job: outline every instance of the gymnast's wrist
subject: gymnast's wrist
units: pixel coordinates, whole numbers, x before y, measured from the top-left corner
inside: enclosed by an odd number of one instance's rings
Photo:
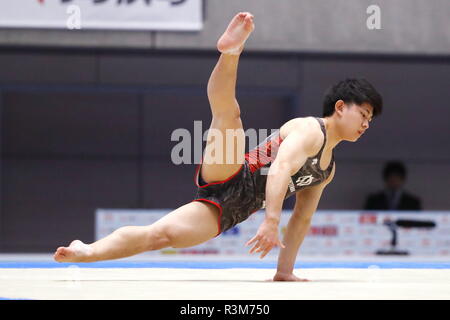
[[[273,225],[278,225],[280,221],[280,217],[279,214],[270,214],[266,212],[265,221],[266,223],[275,224]]]

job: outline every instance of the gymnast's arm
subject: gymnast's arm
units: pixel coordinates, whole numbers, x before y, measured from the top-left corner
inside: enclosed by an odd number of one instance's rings
[[[279,149],[275,159],[269,169],[266,186],[266,212],[264,221],[259,228],[257,233],[246,245],[255,244],[249,253],[258,252],[262,252],[261,259],[275,246],[284,247],[278,237],[278,227],[283,203],[290,178],[296,172],[303,166],[309,156],[317,153],[323,142],[323,134],[318,130],[306,127],[301,130],[292,131],[283,141]]]
[[[281,249],[278,259],[277,271],[277,275],[282,276],[287,276],[292,275],[298,251],[308,231],[311,223],[312,217],[316,210],[320,200],[324,188],[333,180],[335,171],[335,163],[330,176],[322,183],[302,190],[296,193],[296,201],[293,213],[288,223],[283,241],[285,248]]]

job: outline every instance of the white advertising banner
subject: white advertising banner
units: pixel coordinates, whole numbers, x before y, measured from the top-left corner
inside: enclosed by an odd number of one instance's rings
[[[406,252],[411,255],[450,257],[450,212],[388,212],[326,211],[317,211],[314,216],[308,233],[300,250],[302,255],[312,255],[365,256],[372,256],[380,252]],[[255,235],[264,218],[263,210],[251,215],[247,220],[215,238],[195,247],[180,249],[169,248],[151,253],[157,255],[200,255],[211,254],[219,256],[225,256],[247,254],[249,247],[245,247],[245,243]],[[147,225],[153,223],[171,210],[131,210],[99,209],[96,213],[96,239],[103,238],[121,226],[132,225]],[[281,237],[285,231],[291,212],[284,211],[281,217],[280,225]],[[433,227],[417,227],[413,225],[432,223]],[[394,228],[389,228],[388,221],[399,224]],[[278,249],[274,249],[268,255],[274,255],[278,254]],[[393,247],[394,233],[391,229],[395,229],[396,242]]]
[[[1,1],[0,6],[0,27],[33,28],[84,29],[121,29],[144,30],[165,30],[194,31],[202,29],[202,0],[14,0],[12,1]]]

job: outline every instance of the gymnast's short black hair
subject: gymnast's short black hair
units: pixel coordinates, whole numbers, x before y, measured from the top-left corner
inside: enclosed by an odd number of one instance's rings
[[[346,79],[334,85],[326,91],[323,104],[323,117],[328,117],[334,114],[335,110],[335,104],[338,100],[342,100],[346,103],[354,103],[359,105],[366,103],[370,104],[373,108],[373,117],[379,116],[382,112],[383,106],[383,101],[382,97],[376,89],[365,79]]]

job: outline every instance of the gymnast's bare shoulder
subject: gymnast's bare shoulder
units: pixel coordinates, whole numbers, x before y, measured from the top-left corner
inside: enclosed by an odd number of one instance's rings
[[[310,153],[314,154],[318,152],[322,146],[324,141],[324,136],[321,129],[319,122],[313,117],[300,117],[289,120],[280,127],[280,136],[283,141],[290,135],[294,133],[296,135],[298,134],[306,138],[308,142]]]

